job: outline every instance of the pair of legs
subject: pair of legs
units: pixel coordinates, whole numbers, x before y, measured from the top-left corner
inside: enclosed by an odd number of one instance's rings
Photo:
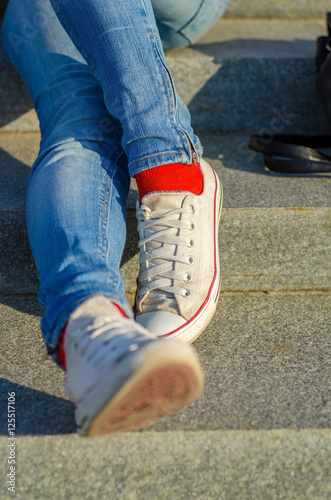
[[[7,8],[2,31],[2,41],[8,58],[20,73],[29,90],[40,121],[41,137],[40,152],[32,168],[27,198],[27,221],[30,243],[36,261],[40,282],[40,302],[44,310],[42,330],[49,351],[57,360],[57,346],[62,329],[73,310],[88,296],[101,293],[120,305],[128,316],[132,314],[124,294],[124,285],[119,270],[126,234],[125,207],[130,178],[140,172],[167,163],[188,164],[201,155],[201,146],[191,127],[189,112],[176,92],[164,56],[162,44],[166,49],[183,47],[197,40],[215,23],[225,9],[227,0],[199,0],[178,2],[174,0],[131,0],[126,2],[97,0],[11,0]]]
[[[76,421],[81,433],[91,435],[127,430],[148,424],[158,417],[176,411],[194,400],[202,390],[203,378],[198,359],[192,347],[174,338],[180,335],[185,342],[192,342],[207,325],[216,308],[220,279],[217,230],[221,201],[220,184],[212,168],[201,159],[201,144],[191,128],[189,112],[177,93],[164,57],[163,48],[178,48],[189,44],[204,34],[224,11],[226,0],[198,0],[179,2],[172,0],[41,0],[10,0],[3,25],[2,38],[7,55],[27,84],[40,121],[41,137],[40,151],[31,171],[27,199],[27,222],[30,242],[40,278],[40,302],[44,310],[41,327],[49,352],[66,370],[66,389],[76,404]],[[141,253],[136,305],[137,322],[133,321],[119,269],[126,236],[125,210],[130,176],[136,176],[140,197],[137,213]],[[174,335],[170,339],[158,338],[165,335]]]

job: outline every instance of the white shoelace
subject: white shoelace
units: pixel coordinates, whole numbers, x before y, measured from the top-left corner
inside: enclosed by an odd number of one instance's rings
[[[131,320],[125,318],[117,320],[111,317],[102,316],[95,319],[93,323],[84,328],[85,335],[80,335],[76,342],[81,355],[88,361],[92,361],[96,365],[101,365],[107,358],[107,362],[115,362],[125,354],[136,351],[141,344],[149,340],[149,338],[145,330]],[[104,347],[108,345],[108,349]]]
[[[174,280],[184,282],[192,281],[189,273],[183,270],[175,270],[175,263],[193,265],[193,259],[189,254],[189,248],[194,247],[194,239],[187,236],[178,235],[178,230],[187,229],[194,231],[195,228],[193,220],[181,220],[181,214],[195,214],[195,208],[193,204],[186,207],[172,210],[159,210],[153,211],[145,205],[141,205],[137,210],[138,228],[140,236],[140,240],[138,245],[140,249],[140,264],[141,268],[139,278],[140,286],[138,301],[145,298],[148,294],[154,290],[158,290],[173,295],[178,294],[186,298],[189,294],[187,289],[180,286],[174,285]],[[187,254],[183,255],[177,255],[174,248],[180,246],[187,247]],[[170,245],[175,246],[171,250]]]

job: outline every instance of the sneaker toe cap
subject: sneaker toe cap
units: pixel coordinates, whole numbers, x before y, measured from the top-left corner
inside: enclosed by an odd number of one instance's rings
[[[155,312],[144,313],[136,317],[136,321],[142,326],[153,333],[159,336],[163,335],[168,334],[176,330],[182,326],[187,322],[184,318],[179,315],[163,311],[153,311]]]

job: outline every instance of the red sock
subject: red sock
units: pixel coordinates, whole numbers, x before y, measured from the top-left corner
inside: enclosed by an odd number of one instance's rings
[[[189,191],[197,195],[201,194],[203,187],[203,178],[200,166],[200,164],[193,163],[190,165],[175,163],[160,166],[145,170],[135,175],[135,178],[137,182],[140,200],[148,193],[156,191]]]
[[[66,357],[65,352],[64,345],[66,330],[68,323],[67,321],[62,331],[58,347],[58,357],[60,365],[65,372],[66,370]],[[119,307],[116,303],[112,303],[121,314],[123,317],[127,317],[126,315],[123,311],[120,306]]]
[[[64,327],[62,331],[58,347],[58,355],[59,363],[61,367],[65,372],[66,370],[66,360],[64,346],[64,342],[66,331],[66,327],[67,329],[68,322],[67,322]]]

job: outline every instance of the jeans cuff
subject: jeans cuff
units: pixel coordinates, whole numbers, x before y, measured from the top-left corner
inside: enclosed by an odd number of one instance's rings
[[[190,155],[185,151],[181,151],[177,152],[168,152],[158,153],[141,158],[134,161],[129,164],[129,168],[130,176],[133,177],[137,174],[145,170],[159,166],[174,163],[190,164],[194,161],[191,155]],[[200,159],[202,155],[202,148],[200,143],[195,147],[195,151],[199,158]]]

